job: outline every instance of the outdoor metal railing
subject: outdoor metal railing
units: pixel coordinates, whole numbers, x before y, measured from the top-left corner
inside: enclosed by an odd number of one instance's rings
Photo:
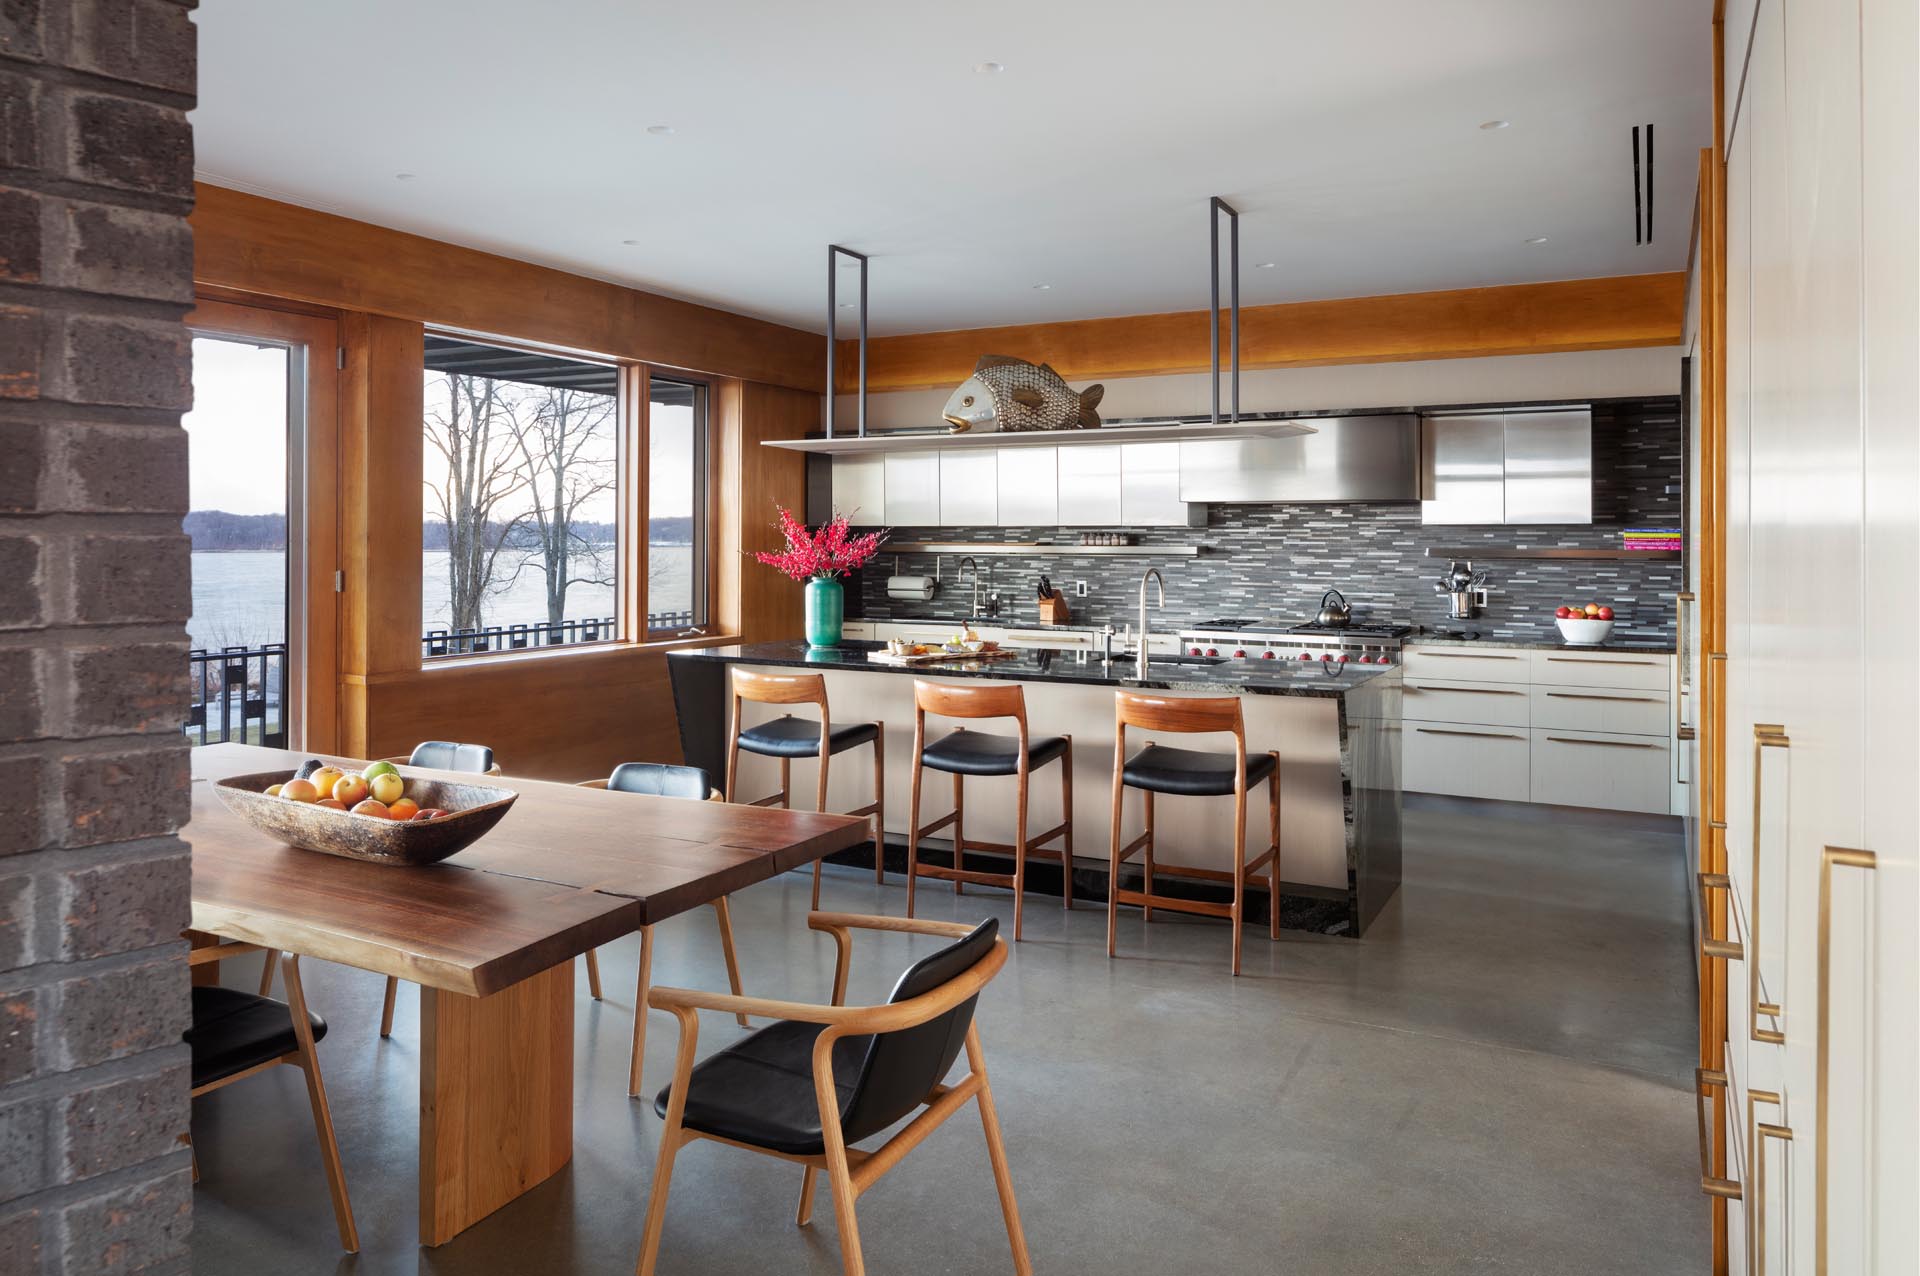
[[[196,649],[189,652],[191,706],[184,730],[196,745],[233,741],[273,747],[286,746],[289,670],[285,643],[273,643],[256,646],[228,646],[216,651]]]
[[[556,625],[547,623],[492,625],[477,629],[433,629],[422,637],[423,656],[430,658],[495,653],[609,641],[619,636],[613,616],[562,621]],[[648,632],[691,628],[695,622],[692,610],[648,613],[647,620]]]

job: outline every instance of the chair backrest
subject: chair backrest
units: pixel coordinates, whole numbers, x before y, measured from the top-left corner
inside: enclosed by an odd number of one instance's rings
[[[873,1038],[843,1117],[843,1133],[850,1144],[890,1126],[925,1102],[930,1091],[949,1071],[964,1045],[977,1002],[977,995],[925,1023]],[[965,973],[993,950],[999,921],[990,917],[954,943],[916,962],[900,978],[889,998],[889,1004],[901,1003],[931,992]]]
[[[416,746],[409,759],[409,765],[478,774],[487,774],[494,765],[494,753],[488,746],[440,741],[427,741]]]
[[[916,679],[914,683],[915,711],[953,718],[980,718],[1013,717],[1024,723],[1026,718],[1023,689],[1016,684],[955,685],[930,682]]]
[[[626,793],[698,800],[705,800],[713,788],[709,774],[703,768],[657,763],[625,763],[615,768],[605,786],[610,790]]]
[[[731,668],[731,689],[735,699],[774,704],[814,703],[820,705],[824,714],[827,703],[824,677],[819,674],[791,674],[750,671],[736,667]]]
[[[1152,730],[1182,733],[1228,732],[1244,737],[1242,701],[1239,697],[1182,697],[1120,690],[1115,693],[1117,727],[1136,726]]]

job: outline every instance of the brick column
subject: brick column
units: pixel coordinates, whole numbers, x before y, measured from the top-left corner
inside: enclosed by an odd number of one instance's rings
[[[179,416],[190,401],[190,345],[182,319],[192,300],[192,142],[185,114],[195,94],[195,36],[187,4],[163,0],[0,0],[0,1273],[185,1273],[191,1205],[186,1132],[188,985],[181,931],[188,921],[189,851],[175,833],[188,816],[186,621],[190,610],[186,443]]]

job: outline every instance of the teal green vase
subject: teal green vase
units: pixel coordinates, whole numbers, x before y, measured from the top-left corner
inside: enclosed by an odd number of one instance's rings
[[[805,636],[810,646],[817,648],[833,647],[841,644],[844,615],[844,590],[839,580],[829,577],[816,577],[807,581],[805,588]]]

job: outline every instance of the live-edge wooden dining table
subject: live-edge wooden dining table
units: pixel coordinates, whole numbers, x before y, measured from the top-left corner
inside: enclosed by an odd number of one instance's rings
[[[399,978],[421,986],[419,1227],[422,1244],[438,1246],[559,1171],[572,1157],[574,957],[637,929],[643,937],[634,1041],[643,1043],[652,925],[867,839],[866,822],[860,818],[615,793],[549,782],[401,768],[403,774],[498,785],[520,795],[505,819],[472,846],[438,865],[418,868],[382,865],[285,847],[227,810],[213,791],[212,780],[295,767],[310,755],[358,767],[358,761],[236,744],[194,748],[192,820],[182,834],[193,845],[192,928]]]

